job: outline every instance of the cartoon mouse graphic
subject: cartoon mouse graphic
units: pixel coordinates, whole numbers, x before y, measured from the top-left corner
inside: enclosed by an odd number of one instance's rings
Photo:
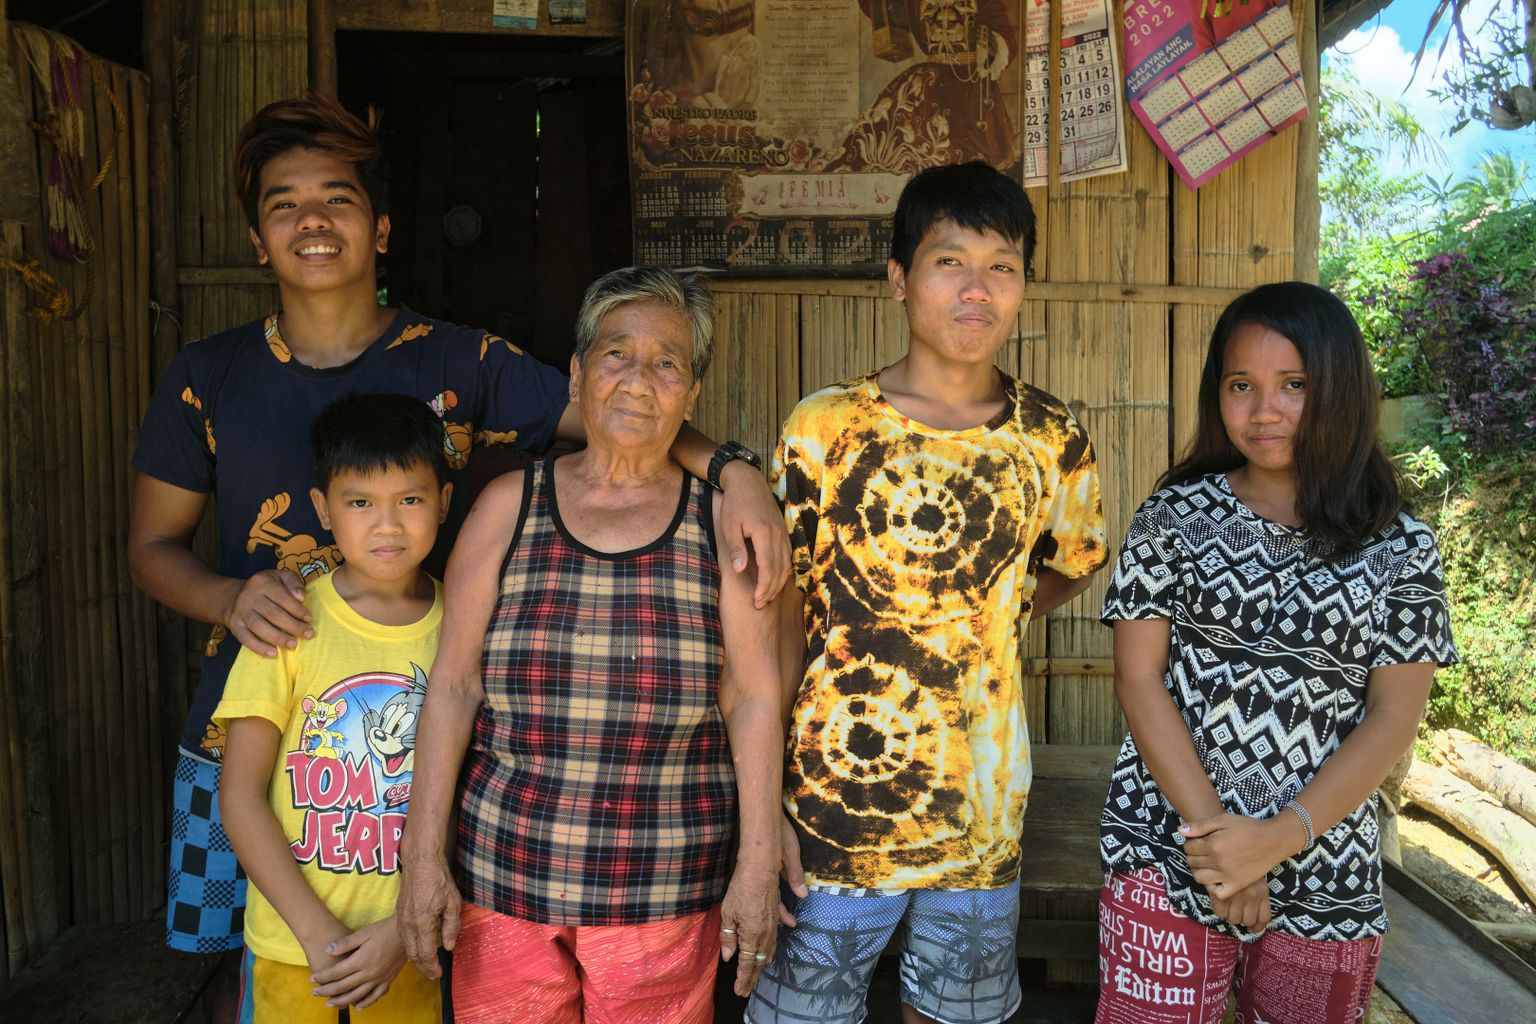
[[[414,677],[410,688],[396,693],[378,710],[368,710],[363,717],[364,734],[369,751],[378,762],[385,779],[394,779],[413,771],[416,740],[417,722],[424,697],[427,681],[424,670],[412,663]]]
[[[305,696],[300,705],[306,716],[301,735],[302,750],[314,757],[335,759],[339,758],[337,747],[345,742],[345,734],[328,727],[347,713],[347,703],[344,697],[329,703],[311,696]]]

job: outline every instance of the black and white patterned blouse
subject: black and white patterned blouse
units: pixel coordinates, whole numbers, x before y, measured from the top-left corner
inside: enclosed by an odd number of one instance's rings
[[[1165,683],[1189,729],[1198,755],[1227,812],[1264,819],[1275,814],[1303,788],[1364,715],[1367,675],[1374,667],[1406,663],[1456,663],[1436,542],[1430,528],[1405,513],[1362,549],[1331,565],[1308,554],[1305,531],[1262,519],[1235,498],[1223,473],[1158,491],[1138,509],[1120,552],[1102,612],[1102,620],[1171,619],[1171,650]],[[1378,935],[1388,929],[1382,899],[1375,796],[1320,836],[1312,848],[1269,872],[1273,928],[1311,939],[1349,940]],[[1213,914],[1205,888],[1194,882],[1177,831],[1181,819],[1153,780],[1129,734],[1116,761],[1101,823],[1100,857],[1107,872],[1160,866],[1175,908],[1206,925],[1251,939]]]

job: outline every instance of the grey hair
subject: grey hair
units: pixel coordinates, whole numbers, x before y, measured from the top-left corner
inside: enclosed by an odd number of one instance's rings
[[[582,363],[595,340],[603,317],[620,306],[635,301],[653,301],[685,315],[693,325],[690,367],[694,381],[701,379],[711,360],[715,304],[711,294],[695,274],[683,274],[665,266],[641,265],[614,270],[597,279],[586,290],[577,316],[575,357]]]

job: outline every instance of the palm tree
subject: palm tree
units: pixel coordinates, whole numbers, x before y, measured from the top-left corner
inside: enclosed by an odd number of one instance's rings
[[[1462,95],[1453,83],[1451,92],[1457,93],[1465,111],[1469,105],[1481,120],[1498,129],[1517,130],[1536,124],[1536,36],[1536,0],[1507,0],[1517,23],[1500,32],[1499,53],[1484,56],[1468,37],[1462,20],[1473,0],[1437,0],[1414,58],[1413,69],[1416,74],[1436,27],[1449,14],[1452,28],[1441,41],[1436,57],[1437,64],[1454,34],[1464,60],[1479,71],[1461,83],[1486,90],[1487,106],[1481,108],[1476,98]],[[1525,82],[1519,83],[1522,59]]]

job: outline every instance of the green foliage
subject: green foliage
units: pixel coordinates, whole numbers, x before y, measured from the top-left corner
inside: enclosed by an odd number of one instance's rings
[[[1532,111],[1532,47],[1536,47],[1536,39],[1528,39],[1522,21],[1521,0],[1510,0],[1501,8],[1497,3],[1490,12],[1481,42],[1472,42],[1459,19],[1471,0],[1442,0],[1442,5],[1454,8],[1454,27],[1440,46],[1441,56],[1454,35],[1461,60],[1447,67],[1441,77],[1441,84],[1427,91],[1456,111],[1452,135],[1475,121],[1496,129],[1527,130],[1536,120],[1536,111]],[[1434,24],[1432,20],[1418,52],[1422,56]]]
[[[1478,265],[1461,249],[1441,253],[1416,263],[1408,285],[1394,296],[1392,307],[1401,322],[1401,340],[1423,352],[1431,371],[1431,383],[1444,395],[1448,428],[1460,435],[1467,446],[1482,453],[1536,445],[1536,308],[1531,281],[1506,281],[1500,269]]]
[[[1373,94],[1362,85],[1344,58],[1322,74],[1320,96],[1319,146],[1320,154],[1320,196],[1326,213],[1321,253],[1325,259],[1369,240],[1395,234],[1414,222],[1432,194],[1432,183],[1420,169],[1400,174],[1385,171],[1382,160],[1395,155],[1401,163],[1423,165],[1444,164],[1444,155],[1423,125],[1399,102]]]
[[[1419,491],[1427,489],[1430,485],[1449,476],[1450,470],[1438,451],[1428,444],[1424,444],[1417,450],[1406,451],[1397,457],[1403,477]]]
[[[1429,363],[1417,345],[1404,338],[1395,299],[1411,276],[1413,264],[1424,255],[1428,240],[1422,233],[1395,238],[1376,238],[1343,247],[1322,258],[1321,283],[1346,301],[1361,328],[1385,397],[1399,397],[1432,391]]]
[[[1536,452],[1527,450],[1473,464],[1448,495],[1433,488],[1409,492],[1417,514],[1436,528],[1444,566],[1454,637],[1463,663],[1437,673],[1426,720],[1430,728],[1463,728],[1531,767],[1536,767],[1536,654],[1536,499]]]
[[[1437,394],[1446,407],[1440,419],[1421,426],[1397,455],[1411,508],[1438,532],[1453,626],[1462,663],[1438,674],[1428,713],[1431,728],[1462,727],[1536,768],[1536,535],[1536,448],[1529,433],[1536,428],[1536,208],[1531,200],[1530,167],[1500,152],[1486,156],[1471,179],[1438,181],[1422,173],[1392,174],[1386,166],[1425,166],[1431,159],[1388,156],[1422,144],[1410,117],[1383,101],[1374,103],[1345,68],[1324,74],[1321,131],[1323,140],[1321,193],[1326,209],[1319,264],[1324,285],[1342,297],[1362,327],[1385,395]]]

